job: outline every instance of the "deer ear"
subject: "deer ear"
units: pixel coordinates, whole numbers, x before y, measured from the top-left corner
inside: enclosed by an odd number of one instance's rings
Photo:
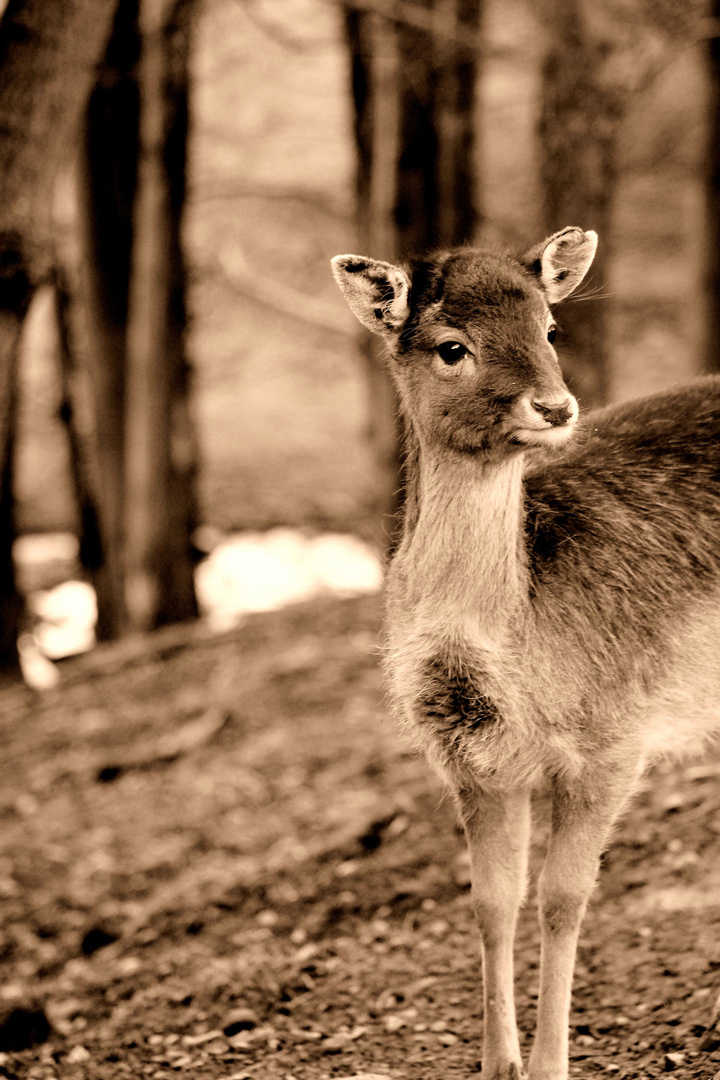
[[[549,304],[555,304],[569,296],[579,285],[585,276],[593,260],[597,247],[598,237],[594,231],[584,231],[577,227],[567,227],[551,236],[525,254],[521,259],[523,266],[535,276]]]
[[[354,255],[340,255],[331,260],[333,274],[349,306],[360,322],[372,332],[385,336],[391,336],[400,331],[409,314],[408,297],[410,281],[403,270],[391,264]]]

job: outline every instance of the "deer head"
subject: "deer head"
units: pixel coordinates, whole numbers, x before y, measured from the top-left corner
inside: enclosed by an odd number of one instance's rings
[[[569,439],[578,416],[577,402],[565,386],[553,345],[556,327],[549,307],[576,290],[592,262],[597,244],[596,233],[569,226],[518,258],[470,248],[460,248],[415,261],[408,271],[388,263],[352,255],[336,256],[332,261],[333,273],[348,303],[361,323],[387,341],[393,372],[403,405],[422,444],[468,453],[560,445]]]

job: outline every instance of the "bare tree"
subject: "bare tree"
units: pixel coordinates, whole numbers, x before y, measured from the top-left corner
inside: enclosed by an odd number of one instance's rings
[[[471,240],[479,224],[477,181],[474,168],[475,128],[475,91],[478,75],[478,40],[481,0],[434,0],[425,7],[411,10],[421,17],[409,19],[406,7],[385,11],[382,6],[350,3],[346,9],[347,36],[350,49],[357,161],[356,197],[359,247],[373,257],[398,262],[438,246],[453,245]],[[400,434],[395,394],[382,353],[369,333],[362,338],[369,392],[370,436],[376,459],[378,539],[385,544],[400,497]]]
[[[102,548],[100,563],[92,574],[98,601],[97,638],[102,641],[118,637],[126,627],[123,563],[124,509],[126,344],[133,227],[132,222],[138,159],[139,92],[137,70],[140,51],[139,0],[118,0],[111,36],[87,106],[81,175],[83,237],[85,256],[83,290],[87,313],[89,375],[93,393],[95,470]]]
[[[587,22],[583,0],[554,0],[550,22],[552,30],[551,42],[544,66],[539,138],[541,150],[541,177],[544,196],[546,229],[551,233],[569,224],[594,229],[601,238],[593,270],[593,280],[603,286],[607,281],[612,205],[617,176],[617,141],[625,94],[604,79],[607,47],[594,36]],[[567,304],[561,315],[562,340],[561,355],[571,387],[585,406],[601,404],[607,399],[609,386],[606,306],[602,299],[588,299],[580,305]]]
[[[126,399],[125,504],[125,594],[129,624],[134,629],[145,629],[194,617],[197,613],[194,589],[191,539],[197,516],[194,481],[197,469],[197,452],[189,400],[189,369],[185,354],[185,268],[179,230],[184,201],[188,113],[188,66],[193,3],[189,0],[142,0],[140,8],[141,50],[139,69],[140,95],[140,165],[134,211],[134,237],[128,317]]]
[[[704,348],[704,366],[707,371],[720,371],[720,0],[712,0],[711,8],[714,25],[708,43],[709,78],[708,83],[708,138],[706,168],[706,218],[704,234],[704,269],[706,300],[706,322]]]
[[[0,22],[0,418],[0,476],[3,487],[0,496],[3,541],[0,553],[0,623],[3,629],[0,645],[0,665],[17,666],[16,642],[19,611],[11,558],[12,522],[12,410],[14,359],[19,333],[35,287],[47,275],[52,259],[50,216],[52,189],[59,164],[68,153],[76,127],[109,31],[114,0],[9,0]]]
[[[191,0],[116,0],[117,12],[105,59],[89,102],[84,153],[84,209],[91,366],[96,430],[96,464],[103,550],[102,566],[94,577],[98,594],[98,637],[109,638],[196,616],[191,537],[197,522],[195,490],[197,447],[190,409],[189,368],[185,353],[185,270],[180,235],[184,199],[188,121],[188,67],[193,6]]]
[[[618,0],[545,0],[537,7],[549,30],[550,42],[544,65],[539,136],[541,177],[544,195],[546,226],[551,232],[570,224],[596,230],[601,238],[592,274],[581,305],[570,303],[561,311],[561,357],[569,383],[585,407],[603,403],[609,395],[608,304],[605,295],[612,252],[612,212],[618,177],[618,142],[620,126],[633,95],[649,86],[680,48],[696,40],[702,9],[698,0],[639,0],[631,5]]]

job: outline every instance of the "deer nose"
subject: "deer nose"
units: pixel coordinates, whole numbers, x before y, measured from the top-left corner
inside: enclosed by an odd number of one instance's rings
[[[533,401],[532,405],[534,409],[546,422],[555,427],[564,426],[574,416],[573,400],[570,396],[560,401]]]

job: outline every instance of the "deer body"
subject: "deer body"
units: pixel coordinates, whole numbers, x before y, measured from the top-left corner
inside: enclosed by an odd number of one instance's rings
[[[399,268],[349,255],[334,260],[335,275],[359,320],[386,337],[409,432],[409,486],[403,536],[387,573],[387,676],[395,713],[456,795],[469,844],[475,905],[483,948],[485,1035],[482,1074],[491,1080],[521,1080],[523,1070],[514,1015],[512,953],[515,922],[524,895],[531,792],[549,783],[553,799],[551,838],[539,888],[542,952],[537,1033],[529,1064],[529,1080],[566,1080],[571,982],[578,931],[603,848],[644,767],[657,753],[689,749],[720,728],[720,661],[716,656],[720,621],[720,377],[700,380],[683,389],[588,415],[572,442],[577,412],[553,354],[550,307],[579,285],[594,255],[596,236],[571,227],[518,260],[465,249],[420,262],[409,275]]]
[[[388,679],[397,713],[437,767],[455,784],[466,774],[485,786],[539,783],[555,775],[578,776],[588,759],[624,752],[629,741],[640,749],[639,767],[659,753],[695,747],[720,725],[720,658],[716,657],[720,626],[720,378],[710,376],[681,391],[589,415],[580,442],[560,459],[533,467],[519,453],[498,467],[467,458],[446,465],[419,461],[419,520],[407,530],[387,573]]]

